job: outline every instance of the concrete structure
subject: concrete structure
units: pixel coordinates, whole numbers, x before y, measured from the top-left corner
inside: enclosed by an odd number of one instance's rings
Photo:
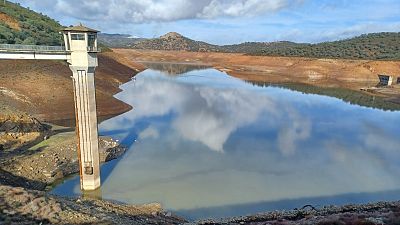
[[[76,129],[78,141],[78,155],[80,166],[81,189],[86,190],[94,190],[100,187],[100,170],[98,144],[98,132],[95,93],[95,85],[94,76],[95,70],[98,65],[97,55],[98,51],[97,44],[97,31],[80,25],[79,26],[69,27],[63,30],[65,47],[21,45],[0,45],[0,59],[43,59],[66,60],[73,74],[74,95],[76,118]]]
[[[70,54],[66,52],[64,46],[46,46],[26,45],[22,45],[14,44],[16,45],[6,44],[0,44],[0,59],[35,59],[42,60],[40,59],[53,60],[69,60]]]
[[[393,84],[393,76],[387,75],[378,75],[379,79],[379,85],[384,86],[389,86]]]
[[[94,190],[100,187],[100,170],[98,144],[98,133],[96,107],[94,74],[95,70],[98,65],[97,54],[97,31],[78,25],[80,26],[70,27],[63,30],[65,46],[66,51],[70,53],[70,58],[67,60],[73,73],[74,94],[75,100],[75,106],[78,142],[78,155],[80,163],[81,189],[88,190]]]

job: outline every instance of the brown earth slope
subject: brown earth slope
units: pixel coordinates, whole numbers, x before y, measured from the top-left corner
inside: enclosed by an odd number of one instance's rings
[[[21,27],[19,26],[19,22],[15,19],[4,13],[0,12],[0,22],[2,22],[9,26],[12,29],[19,31],[21,30]]]
[[[114,51],[124,55],[131,60],[142,61],[181,62],[203,64],[208,64],[219,70],[226,72],[230,75],[249,81],[258,81],[275,83],[292,82],[297,82],[314,85],[328,87],[343,87],[358,90],[363,87],[374,86],[378,83],[378,74],[400,75],[400,61],[382,61],[360,60],[320,59],[289,57],[247,56],[249,55],[230,53],[206,53],[175,51],[134,50],[131,49],[115,49]]]
[[[42,121],[50,121],[68,119],[74,119],[74,105],[72,81],[70,77],[72,74],[66,63],[61,61],[40,61],[18,60],[2,60],[0,64],[0,105],[8,105],[21,111],[27,112]],[[143,66],[129,61],[115,53],[108,52],[99,54],[99,66],[96,70],[96,94],[98,113],[99,117],[105,117],[122,113],[131,109],[131,106],[114,98],[113,95],[120,91],[119,85],[130,80],[138,71],[143,70]]]

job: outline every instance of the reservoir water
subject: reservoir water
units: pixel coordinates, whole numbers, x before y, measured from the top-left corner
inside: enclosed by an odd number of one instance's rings
[[[245,82],[213,69],[191,66],[158,64],[139,74],[132,81],[122,85],[123,91],[115,97],[133,106],[133,110],[103,122],[99,126],[101,134],[113,137],[130,148],[122,158],[106,164],[102,167],[102,188],[98,193],[102,198],[133,204],[160,202],[164,208],[189,219],[215,218],[251,214],[270,210],[299,208],[307,204],[319,207],[323,205],[357,203],[387,200],[400,200],[400,112],[386,111],[347,103],[337,98],[303,93],[280,87],[257,85]],[[80,195],[79,178],[75,176],[56,187],[51,193],[67,196]]]

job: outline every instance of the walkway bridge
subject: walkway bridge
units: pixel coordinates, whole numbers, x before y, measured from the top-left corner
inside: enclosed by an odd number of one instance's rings
[[[61,60],[70,60],[70,52],[66,51],[65,46],[51,46],[31,45],[9,44],[0,44],[0,59],[38,59]]]
[[[98,135],[97,120],[94,77],[96,67],[98,66],[97,55],[99,51],[97,47],[97,35],[98,31],[79,25],[80,26],[70,27],[63,29],[64,42],[64,46],[49,46],[0,44],[0,59],[21,59],[44,60],[63,60],[67,61],[72,72],[75,106],[78,155],[80,167],[81,189],[86,190],[94,190],[100,187],[100,168],[98,146]]]

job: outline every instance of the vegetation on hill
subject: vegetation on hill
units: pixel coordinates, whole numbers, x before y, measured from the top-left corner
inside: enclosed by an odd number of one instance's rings
[[[148,39],[134,44],[130,47],[137,49],[160,50],[188,51],[201,52],[218,52],[222,50],[220,46],[214,45],[199,41],[195,41],[174,32],[170,32],[158,38]]]
[[[239,44],[219,46],[189,39],[177,33],[172,32],[158,38],[143,40],[136,43],[125,47],[138,49],[159,50],[178,50],[200,52],[215,52],[244,53],[250,55],[279,56],[292,57],[327,58],[355,59],[394,60],[400,59],[400,33],[389,33],[389,32],[365,34],[358,37],[343,40],[313,44],[303,43],[297,43],[285,41],[275,42],[247,42]]]
[[[290,48],[298,45],[300,45],[292,42],[282,41],[280,42],[247,42],[239,44],[220,46],[222,47],[224,52],[245,53],[257,53],[261,50],[266,49],[268,49],[272,51],[279,51],[279,49],[284,48]]]
[[[266,46],[260,43],[258,50],[254,51],[254,46],[252,49],[248,48],[241,52],[243,52],[252,55],[284,56],[306,57],[317,58],[334,58],[357,59],[389,59],[391,60],[400,59],[400,33],[393,33],[386,32],[382,33],[377,33],[365,34],[357,37],[344,40],[314,44],[299,44],[288,42],[282,42],[272,43]]]
[[[50,45],[60,45],[62,41],[62,36],[58,33],[62,27],[58,22],[43,14],[34,12],[28,8],[21,7],[18,3],[5,2],[7,4],[0,3],[0,43],[13,44],[27,44]]]

